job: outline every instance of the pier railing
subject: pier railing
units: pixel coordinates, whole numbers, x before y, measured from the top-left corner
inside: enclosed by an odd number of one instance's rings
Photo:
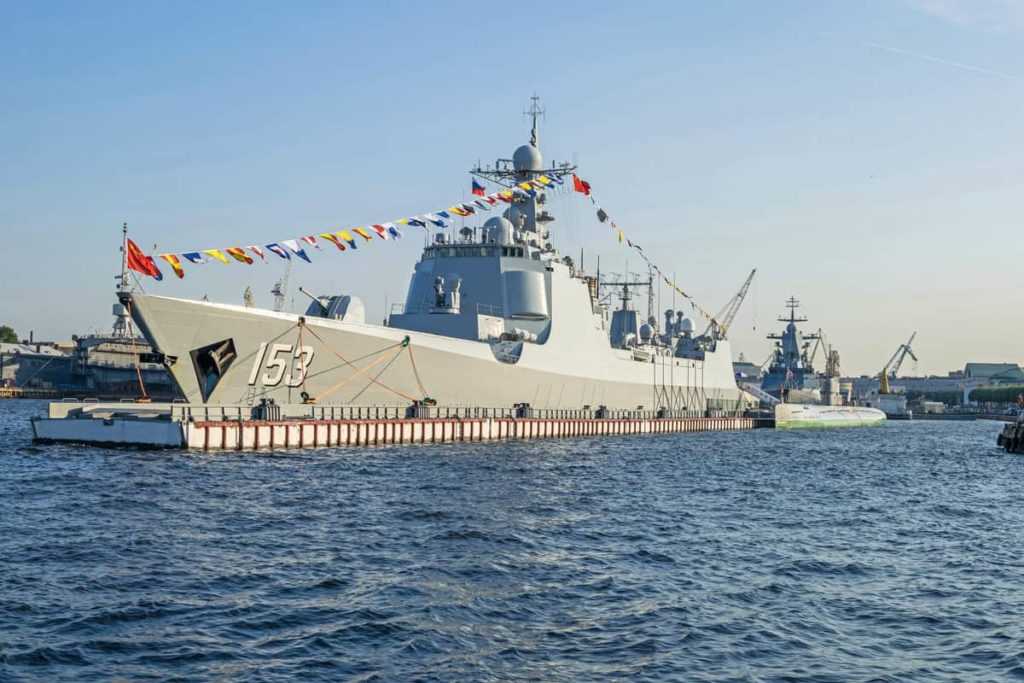
[[[724,410],[613,410],[602,408],[568,409],[540,409],[523,406],[507,408],[448,406],[429,406],[412,415],[409,407],[392,405],[378,406],[327,406],[292,404],[278,406],[284,419],[341,420],[389,420],[413,417],[436,419],[480,419],[503,418],[558,419],[656,419],[714,417],[742,417],[747,413],[740,409]],[[179,403],[171,405],[172,419],[187,421],[246,421],[254,418],[254,405],[208,405]]]

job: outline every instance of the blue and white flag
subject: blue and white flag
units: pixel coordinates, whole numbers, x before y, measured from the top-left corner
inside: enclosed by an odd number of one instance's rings
[[[311,263],[311,261],[303,248],[300,247],[297,240],[291,239],[293,240],[282,240],[282,244],[288,248],[293,253],[307,262]]]

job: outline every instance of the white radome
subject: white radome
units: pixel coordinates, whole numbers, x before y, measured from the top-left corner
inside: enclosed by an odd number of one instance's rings
[[[488,240],[494,243],[502,245],[508,245],[512,244],[514,231],[513,224],[506,218],[499,216],[493,216],[484,223]]]
[[[531,144],[524,144],[515,150],[513,157],[513,166],[516,171],[539,171],[543,169],[543,161],[542,156],[538,148]]]

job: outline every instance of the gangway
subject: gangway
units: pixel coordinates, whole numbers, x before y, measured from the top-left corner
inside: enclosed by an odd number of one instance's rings
[[[779,399],[764,391],[760,387],[755,384],[743,382],[738,383],[739,388],[754,396],[756,398],[763,404],[773,406],[781,402]]]

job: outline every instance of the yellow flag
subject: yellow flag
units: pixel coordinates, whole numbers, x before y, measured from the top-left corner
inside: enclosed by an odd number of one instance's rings
[[[541,183],[541,184],[546,185],[550,184],[553,181],[545,175],[540,175],[536,180]]]
[[[363,238],[368,241],[372,239],[365,229],[361,227],[357,227],[352,230],[357,234],[363,237]]]
[[[218,249],[207,249],[202,252],[226,264],[230,262],[222,251]]]
[[[618,230],[618,242],[621,243],[624,241],[624,234],[622,230]]]
[[[408,218],[402,218],[394,222],[398,223],[396,224],[404,225],[408,224]]]
[[[227,253],[239,262],[251,265],[254,262],[252,258],[248,256],[242,248],[238,247],[226,248]]]

